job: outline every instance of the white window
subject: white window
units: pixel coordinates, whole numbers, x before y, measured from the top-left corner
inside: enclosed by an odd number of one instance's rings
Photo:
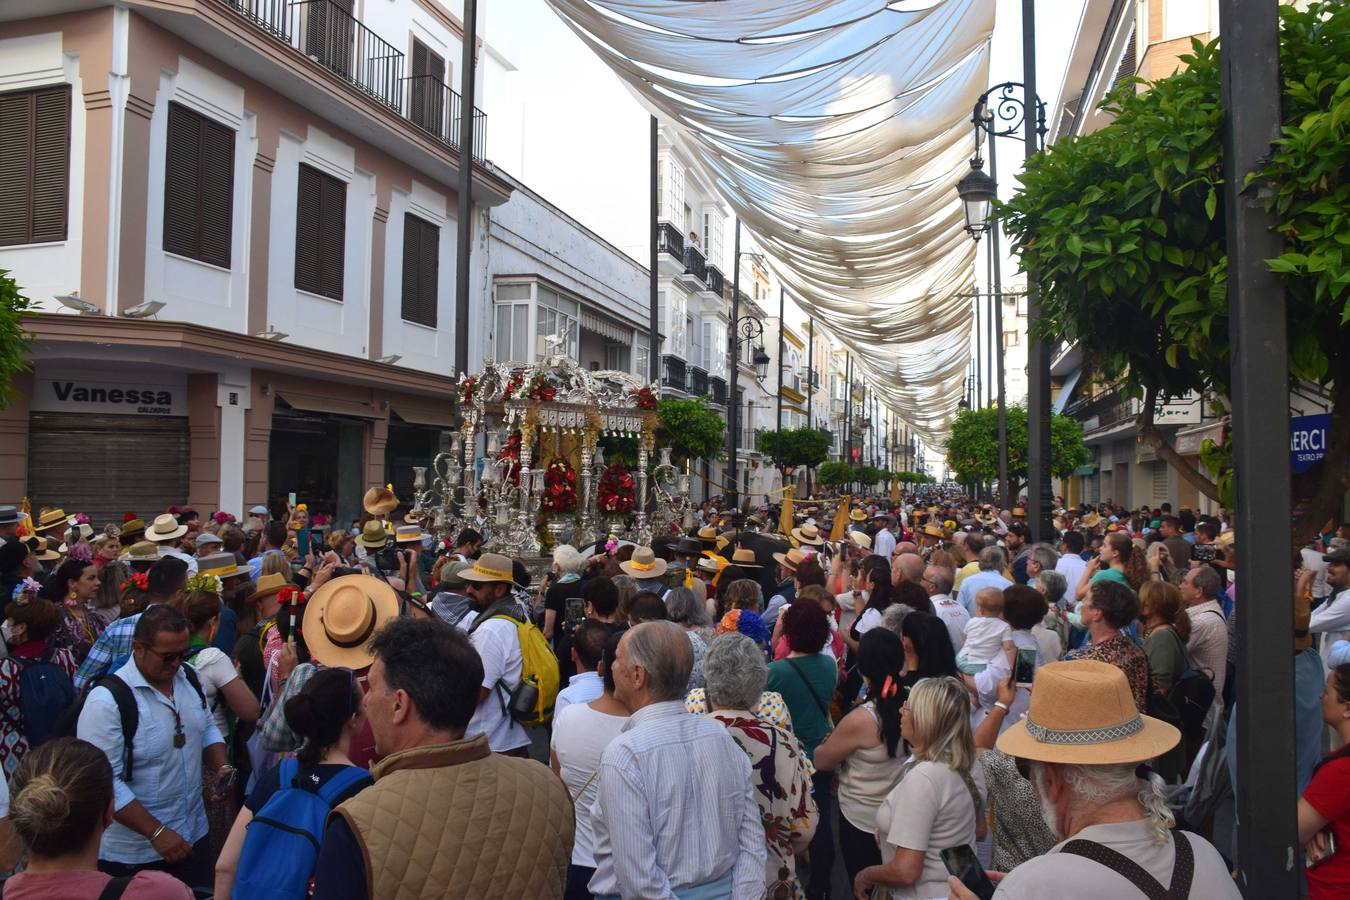
[[[546,353],[545,339],[560,334],[566,339],[561,348],[562,354],[574,360],[578,359],[579,323],[579,303],[562,295],[543,285],[536,285],[537,299],[537,316],[535,360],[542,360]]]
[[[687,328],[692,345],[692,352],[690,358],[691,364],[706,369],[704,353],[705,353],[705,342],[707,334],[706,326],[700,319],[697,323],[692,315],[687,317]]]
[[[523,362],[529,359],[529,338],[528,329],[532,283],[512,283],[495,285],[496,323],[493,354],[497,361]]]
[[[668,167],[670,171],[670,190],[669,205],[661,207],[668,211],[669,220],[673,222],[675,215],[685,209],[684,195],[685,196],[684,170],[676,164],[669,162]]]
[[[605,369],[613,371],[625,371],[628,367],[630,349],[622,344],[609,342],[605,346]]]
[[[640,334],[635,341],[632,356],[634,362],[633,373],[637,378],[645,383],[650,377],[650,346],[648,337]]]
[[[657,220],[667,218],[665,211],[664,200],[666,191],[665,186],[667,168],[665,159],[658,159],[657,166],[657,207],[656,214]]]
[[[688,336],[686,328],[687,306],[685,295],[678,291],[672,292],[669,352],[670,355],[686,357],[688,349]]]

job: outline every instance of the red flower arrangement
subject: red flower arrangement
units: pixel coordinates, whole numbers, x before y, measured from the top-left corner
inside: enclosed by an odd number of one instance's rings
[[[142,591],[148,591],[148,573],[134,573],[121,583],[120,587],[120,591],[124,592],[133,587],[137,588]]]
[[[523,378],[520,374],[512,375],[512,377],[504,388],[503,399],[508,400],[513,399],[516,393],[524,384]]]
[[[632,510],[635,503],[634,480],[627,467],[620,463],[616,463],[607,467],[600,478],[597,490],[597,498],[600,511],[607,514],[626,514]]]
[[[543,508],[552,512],[565,513],[575,509],[577,502],[576,472],[568,462],[560,458],[556,458],[549,463],[545,473],[544,490],[540,501]]]
[[[556,394],[556,389],[550,385],[544,374],[536,374],[531,381],[527,395],[532,400],[547,402],[553,400]]]
[[[462,380],[459,388],[462,401],[469,404],[472,400],[478,385],[478,381],[476,377],[470,376]]]
[[[659,399],[655,393],[650,387],[644,386],[644,387],[633,389],[629,391],[629,395],[637,397],[637,404],[640,409],[649,410],[654,410],[658,408],[659,404]]]
[[[514,485],[519,486],[520,480],[520,455],[522,444],[522,436],[520,431],[513,431],[508,438],[506,445],[501,450],[496,457],[497,461],[512,460],[514,464],[511,468],[510,479]]]

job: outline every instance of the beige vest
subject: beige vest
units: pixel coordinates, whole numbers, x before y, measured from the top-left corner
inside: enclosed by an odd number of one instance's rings
[[[376,783],[334,810],[346,819],[363,851],[371,900],[419,900],[423,898],[472,898],[476,900],[562,897],[574,835],[574,812],[570,795],[559,778],[538,762],[490,753],[485,735],[472,739],[411,749],[388,756],[370,769]]]

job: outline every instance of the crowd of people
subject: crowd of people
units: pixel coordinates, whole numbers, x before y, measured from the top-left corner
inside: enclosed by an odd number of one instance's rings
[[[691,528],[638,544],[615,537],[552,548],[547,572],[500,553],[488,528],[438,538],[384,486],[366,493],[362,518],[344,528],[283,502],[236,516],[178,508],[103,526],[58,508],[0,507],[0,582],[6,602],[0,677],[0,858],[5,898],[218,897],[906,898],[1082,896],[1236,897],[1232,806],[1239,587],[1231,522],[1181,509],[1057,508],[1054,541],[1032,544],[1022,509],[1001,509],[954,494],[809,500],[756,515],[700,508]],[[1347,896],[1350,878],[1350,709],[1350,527],[1344,523],[1303,549],[1304,566],[1293,574],[1300,835],[1311,897]]]

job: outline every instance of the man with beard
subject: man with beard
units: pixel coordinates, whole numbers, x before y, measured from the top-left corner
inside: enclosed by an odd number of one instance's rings
[[[1177,728],[1138,712],[1126,677],[1116,667],[1090,659],[1044,665],[1038,669],[1026,719],[1010,726],[997,740],[997,750],[1030,764],[1029,774],[1047,827],[1063,840],[1043,855],[1028,860],[1001,879],[994,897],[1005,900],[1067,896],[1066,885],[1078,886],[1073,895],[1088,893],[1096,900],[1137,900],[1142,896],[1237,899],[1241,896],[1219,852],[1199,835],[1171,830],[1176,823],[1158,786],[1137,777],[1136,766],[1173,748],[1181,738]],[[971,900],[975,897],[955,878],[948,880],[952,898]],[[996,705],[990,715],[1004,714]]]

